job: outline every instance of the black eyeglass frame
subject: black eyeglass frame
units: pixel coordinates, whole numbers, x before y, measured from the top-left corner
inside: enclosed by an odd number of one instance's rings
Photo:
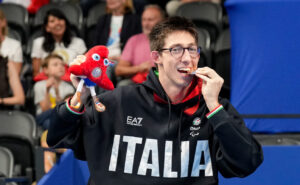
[[[157,50],[160,52],[167,50],[168,50],[173,57],[177,58],[181,58],[184,54],[185,50],[189,50],[188,51],[190,55],[190,53],[189,49],[191,49],[191,47],[186,47],[176,46],[172,48],[164,48]],[[173,56],[172,51],[175,47],[176,49],[176,47],[180,47],[184,50],[183,51],[180,57],[177,57]],[[202,48],[199,46],[197,46],[197,52],[199,56],[201,52],[201,50]],[[189,55],[194,58],[197,56],[195,56]]]

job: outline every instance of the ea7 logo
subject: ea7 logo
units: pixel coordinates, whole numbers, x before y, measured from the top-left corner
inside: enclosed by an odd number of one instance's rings
[[[127,116],[127,122],[125,122],[129,125],[136,126],[142,126],[141,121],[142,123],[143,118],[139,117]]]

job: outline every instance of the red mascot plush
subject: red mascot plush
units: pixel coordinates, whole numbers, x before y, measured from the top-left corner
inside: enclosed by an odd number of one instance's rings
[[[88,51],[84,56],[83,54],[77,57],[84,61],[84,62],[79,65],[75,64],[69,67],[69,72],[81,78],[78,86],[76,91],[76,95],[78,99],[78,104],[74,107],[77,108],[81,105],[80,95],[84,84],[90,89],[91,95],[94,101],[95,107],[97,111],[101,112],[105,111],[105,107],[99,100],[96,96],[95,87],[97,85],[105,89],[109,90],[113,90],[114,86],[106,74],[107,67],[113,63],[107,59],[109,51],[105,46],[95,46]]]

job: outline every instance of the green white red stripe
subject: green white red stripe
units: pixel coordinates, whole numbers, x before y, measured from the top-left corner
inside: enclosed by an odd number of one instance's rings
[[[72,113],[78,115],[82,115],[85,111],[85,107],[84,110],[81,112],[80,112],[74,109],[70,106],[70,99],[71,99],[70,97],[68,101],[66,101],[66,106],[68,110]]]
[[[224,108],[222,107],[224,106],[220,105],[218,106],[210,112],[207,114],[206,115],[207,118],[209,119],[210,118],[218,112]]]

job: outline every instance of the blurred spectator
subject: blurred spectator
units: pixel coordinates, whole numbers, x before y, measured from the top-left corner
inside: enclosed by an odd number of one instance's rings
[[[144,8],[146,5],[150,4],[149,1],[150,0],[133,0],[133,4],[135,12],[135,14],[139,15],[140,16],[142,15]]]
[[[121,56],[120,62],[116,65],[115,72],[116,76],[127,77],[131,77],[137,74],[140,74],[134,77],[134,82],[140,83],[146,79],[146,76],[150,68],[154,66],[154,62],[151,58],[150,53],[151,52],[150,47],[148,36],[154,26],[158,23],[164,19],[165,15],[164,11],[157,5],[147,5],[142,15],[142,27],[143,33],[138,34],[131,37],[126,44]],[[133,83],[132,79],[127,79],[119,82],[118,86],[127,85]]]
[[[8,32],[8,28],[6,18],[3,12],[0,9],[0,55],[4,57],[8,57],[8,60],[12,62],[15,66],[17,74],[20,75],[21,69],[22,69],[23,57],[22,49],[21,44],[20,42],[7,36]]]
[[[221,2],[221,0],[173,0],[169,1],[166,5],[166,10],[168,15],[170,16],[174,16],[176,14],[176,10],[177,10],[179,6],[185,3],[196,2],[196,1],[201,2],[211,2],[220,4]]]
[[[27,11],[31,14],[35,14],[39,9],[41,7],[49,3],[51,1],[49,0],[2,0],[2,3],[11,3],[18,4],[22,6],[27,9]]]
[[[155,4],[159,6],[163,9],[165,10],[165,8],[166,4],[171,0],[149,0],[151,4]]]
[[[129,38],[133,35],[141,32],[141,27],[140,20],[139,16],[133,14],[133,7],[132,0],[106,0],[107,6],[107,13],[99,18],[97,26],[96,31],[95,45],[106,45],[110,51],[109,55],[109,59],[112,60],[118,61],[121,54],[121,51]]]
[[[56,154],[53,152],[49,151],[45,151],[44,154],[44,172],[47,173],[49,172],[52,167],[53,167],[56,162]],[[49,147],[46,141],[47,136],[48,132],[48,130],[44,131],[41,137],[40,142],[42,147],[45,148],[49,148]]]
[[[90,9],[90,8],[99,3],[103,1],[106,1],[104,0],[80,0],[80,6],[82,10],[84,18],[85,17],[87,17],[88,13]]]
[[[73,86],[66,82],[61,80],[61,78],[65,73],[65,69],[64,65],[63,58],[56,54],[52,54],[50,55],[44,59],[42,65],[44,73],[48,76],[48,80],[43,80],[35,83],[34,88],[34,102],[37,108],[37,112],[36,110],[37,115],[43,112],[55,107],[57,103],[63,101],[66,95],[71,94],[69,93],[74,93],[74,89]]]
[[[44,151],[44,172],[47,173],[51,170],[51,169],[56,163],[56,162],[59,158],[61,154],[65,152],[67,150],[65,149],[55,149],[55,152],[50,151]],[[41,147],[45,148],[49,148],[49,147],[46,141],[47,136],[48,132],[48,130],[47,130],[43,132],[40,140],[41,146]],[[58,153],[59,155],[57,155]]]
[[[50,119],[52,112],[53,109],[49,109],[45,111],[44,111],[36,116],[36,123],[44,129],[42,130],[48,130],[50,125]],[[73,96],[73,94],[68,94],[64,97],[64,101],[69,100],[67,99]]]
[[[41,7],[49,3],[50,0],[31,0],[31,2],[27,8],[28,12],[32,14],[35,14],[39,9]]]
[[[13,105],[23,105],[25,101],[25,97],[23,89],[20,80],[19,76],[16,70],[15,65],[6,58],[1,57],[0,55],[0,82],[1,80],[0,87],[0,110],[13,109]]]
[[[71,62],[77,55],[83,54],[86,50],[86,46],[84,42],[81,38],[76,37],[71,31],[70,23],[69,22],[61,11],[56,9],[50,9],[46,14],[44,19],[43,30],[43,36],[35,39],[33,42],[33,46],[31,55],[33,63],[33,75],[36,76],[40,72],[41,68],[40,69],[41,60],[50,54],[55,53],[61,55],[67,63]]]
[[[29,6],[32,0],[2,0],[2,3],[11,3],[18,4],[26,8]]]

